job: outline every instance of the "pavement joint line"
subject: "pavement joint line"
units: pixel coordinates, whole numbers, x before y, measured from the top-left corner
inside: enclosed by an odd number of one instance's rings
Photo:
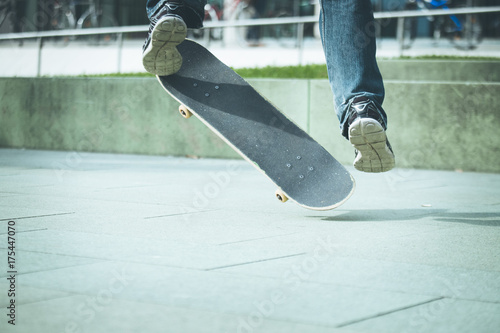
[[[110,258],[95,257],[79,255],[75,255],[62,253],[48,252],[43,251],[25,250],[18,250],[19,252],[23,252],[40,254],[44,254],[60,256],[67,257],[80,258],[96,260],[107,262],[119,261],[121,260],[109,259]],[[6,248],[0,247],[0,249],[4,249]],[[128,261],[124,260],[122,261],[126,262]],[[55,268],[55,269],[59,269],[60,268]],[[73,266],[69,266],[67,267],[71,267]],[[77,265],[75,266],[80,266],[78,265]],[[61,268],[65,268],[63,267],[62,267]]]
[[[429,300],[410,305],[392,310],[378,313],[376,315],[364,317],[354,320],[348,321],[339,325],[336,326],[336,328],[340,328],[359,323],[368,320],[388,315],[394,313],[406,310],[423,305],[427,304],[447,298],[448,297],[442,296],[438,297],[436,297]]]
[[[85,294],[84,294],[58,290],[51,288],[45,288],[31,287],[33,288],[45,290],[55,291],[67,294],[63,296],[50,297],[50,299],[44,300],[46,299],[25,302],[19,302],[19,307],[24,306],[26,306],[43,302],[52,301],[68,298],[70,298],[76,296],[90,296]]]
[[[487,300],[471,298],[463,297],[446,297],[444,298],[449,298],[454,300],[455,301],[459,301],[474,302],[478,303],[495,304],[500,304],[500,301]]]
[[[58,270],[71,268],[84,266],[93,264],[95,263],[88,263],[90,264],[72,265],[68,266],[60,267],[44,270],[29,271],[21,272],[19,271],[15,274],[18,276],[22,276],[31,274],[35,274],[48,272],[52,272]],[[6,275],[4,276],[0,275],[0,279],[9,275]]]
[[[37,232],[35,231],[45,231],[49,229],[47,228],[43,228],[41,229],[32,229],[28,230],[16,231],[17,234],[20,233]],[[0,235],[6,235],[6,233],[0,233]]]
[[[60,267],[56,267],[48,269],[44,269],[33,271],[19,272],[18,271],[16,275],[20,276],[25,275],[42,273],[47,272],[51,272],[59,270],[77,267],[87,266],[89,265],[100,264],[104,262],[112,262],[112,260],[101,259],[86,257],[79,256],[75,256],[60,254],[55,254],[58,255],[70,257],[86,258],[87,259],[100,260],[100,262],[95,263],[97,262],[78,264],[71,265]],[[44,252],[28,251],[27,252],[43,253]],[[3,278],[5,276],[0,275],[0,278]],[[49,254],[54,254],[52,253],[46,253]]]
[[[304,253],[300,253],[289,255],[278,257],[264,259],[248,262],[235,264],[222,266],[211,268],[205,269],[205,271],[210,271],[228,268],[246,265],[263,262],[288,258],[292,257],[301,256],[307,254],[306,252],[302,252]]]
[[[205,211],[197,211],[187,212],[172,214],[162,215],[156,216],[144,217],[145,220],[160,218],[167,217],[181,216],[186,215],[204,213],[213,212],[219,210],[207,210]]]
[[[59,213],[55,214],[39,215],[33,216],[17,217],[4,219],[0,219],[0,222],[7,221],[17,220],[30,219],[36,218],[47,217],[58,216],[75,214],[77,212],[70,212],[68,213]]]

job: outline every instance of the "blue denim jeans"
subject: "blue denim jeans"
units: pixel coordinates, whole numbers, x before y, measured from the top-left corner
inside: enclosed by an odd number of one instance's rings
[[[320,18],[320,30],[327,66],[330,85],[334,95],[334,103],[343,136],[347,134],[346,124],[348,116],[347,112],[353,97],[366,96],[376,104],[382,117],[387,125],[387,116],[382,108],[385,92],[382,78],[376,60],[375,24],[371,0],[320,0],[321,11]]]
[[[205,6],[207,2],[206,0],[180,0],[176,1],[158,0],[147,0],[146,7],[148,17],[149,19],[153,15],[157,8],[163,5],[168,2],[176,2],[180,3],[180,2],[191,8],[203,11]]]

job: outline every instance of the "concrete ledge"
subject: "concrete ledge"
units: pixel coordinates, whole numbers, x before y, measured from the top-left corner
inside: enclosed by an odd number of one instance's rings
[[[385,80],[437,81],[485,82],[500,82],[500,61],[468,61],[426,60],[378,60],[379,67]]]
[[[169,97],[153,78],[0,78],[1,117],[0,128],[0,147],[76,151],[172,155],[179,156],[189,155],[205,157],[238,158],[237,154],[196,119],[185,120],[177,114],[178,103]],[[389,116],[389,137],[396,154],[398,167],[491,172],[500,172],[500,156],[498,152],[500,145],[500,116],[499,109],[500,83],[418,82],[394,81],[387,80],[386,84],[387,96],[384,106]],[[353,150],[349,143],[340,136],[338,124],[332,105],[332,95],[327,80],[250,80],[260,92],[305,129],[343,163],[352,164]]]

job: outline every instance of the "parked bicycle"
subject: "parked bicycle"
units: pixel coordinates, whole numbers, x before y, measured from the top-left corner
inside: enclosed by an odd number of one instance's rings
[[[82,29],[91,28],[112,27],[117,26],[117,23],[113,16],[107,15],[103,10],[99,0],[80,1],[76,0],[54,0],[53,9],[53,15],[51,21],[51,26],[53,30],[70,29]],[[91,37],[91,40],[96,42],[101,41],[108,42],[116,39],[116,34],[107,34],[105,35],[99,35]],[[82,14],[77,18],[77,6],[85,6]]]
[[[432,16],[427,17],[427,20],[433,23],[433,38],[436,43],[443,37],[447,38],[457,49],[466,50],[475,49],[481,40],[482,33],[482,29],[477,15],[471,14],[465,15],[454,15]],[[429,11],[435,9],[449,10],[451,5],[451,0],[407,0],[404,10],[418,10]],[[418,17],[405,18],[403,39],[404,43],[404,48],[410,48],[416,38],[417,33]]]

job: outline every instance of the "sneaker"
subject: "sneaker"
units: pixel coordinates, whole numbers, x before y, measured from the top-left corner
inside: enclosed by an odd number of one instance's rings
[[[385,123],[381,117],[374,102],[365,97],[359,97],[354,99],[350,106],[348,122],[348,138],[355,149],[355,155],[354,166],[357,170],[367,172],[383,172],[391,170],[395,165],[395,157],[391,146],[387,138],[385,130],[386,128]]]
[[[181,68],[182,62],[182,57],[176,47],[187,37],[187,27],[183,20],[179,16],[171,15],[165,15],[158,20],[154,25],[152,22],[143,50],[143,67],[149,72],[156,75],[164,76],[174,74]]]
[[[203,9],[196,10],[176,3],[168,3],[158,9],[156,13],[151,17],[151,22],[149,32],[143,48],[143,64],[145,69],[152,74],[163,76],[174,74],[181,68],[182,62],[182,57],[176,47],[187,37],[187,28],[202,28],[202,17]]]

